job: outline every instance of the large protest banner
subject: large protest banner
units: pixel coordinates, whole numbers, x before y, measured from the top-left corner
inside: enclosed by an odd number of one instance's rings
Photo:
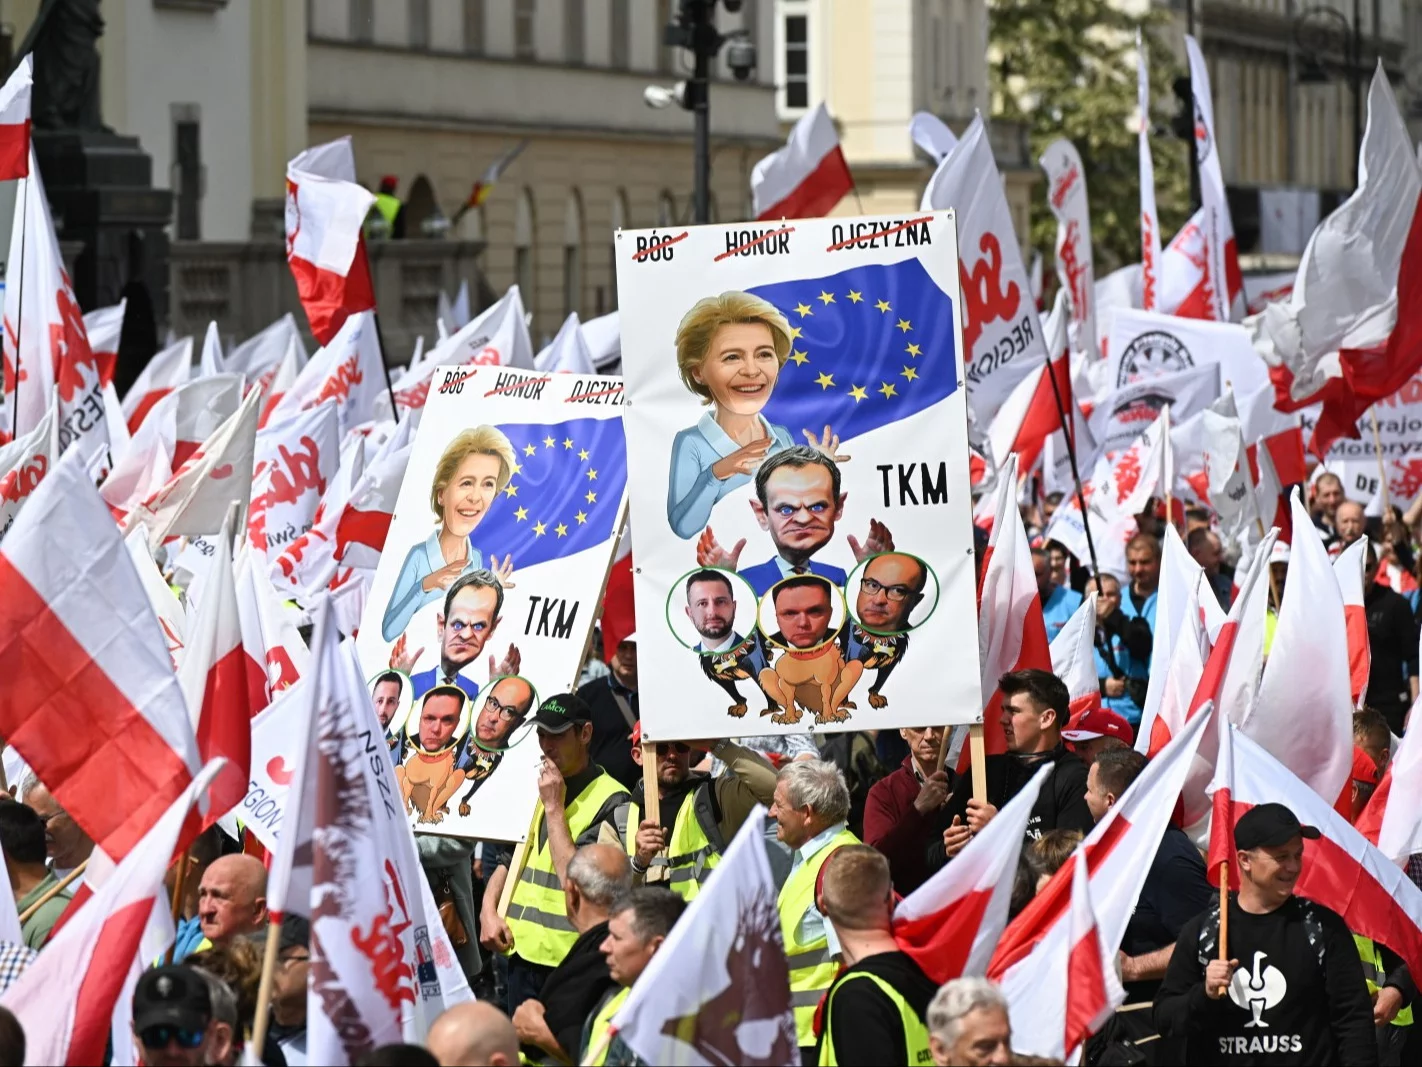
[[[356,641],[360,662],[388,737],[404,801],[416,831],[514,841],[526,833],[535,796],[535,768],[541,752],[530,721],[541,699],[567,690],[575,682],[621,523],[626,480],[622,383],[617,378],[532,372],[497,366],[437,367]]]
[[[1175,373],[1208,363],[1219,363],[1221,385],[1247,396],[1269,384],[1267,365],[1256,354],[1247,330],[1241,325],[1166,315],[1121,307],[1113,317],[1107,355],[1108,371],[1105,382],[1113,389],[1165,374]]]
[[[631,487],[642,716],[646,735],[657,740],[975,721],[981,713],[956,228],[952,212],[924,212],[914,217],[798,220],[784,224],[700,227],[680,232],[622,231],[616,243]]]

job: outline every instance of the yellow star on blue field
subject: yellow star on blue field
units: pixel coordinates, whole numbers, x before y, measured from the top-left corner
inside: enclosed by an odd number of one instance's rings
[[[789,359],[798,365],[803,365],[809,361],[808,355],[802,351],[794,350],[790,356]]]
[[[597,496],[596,492],[590,491],[585,494],[585,500],[591,504],[596,502]]]
[[[590,469],[586,474],[587,478],[591,481],[597,479],[597,474],[598,472],[594,469]]]
[[[540,537],[544,535],[546,531],[546,524],[537,521],[533,527],[536,537]]]
[[[906,352],[912,357],[918,357],[921,353],[921,349],[919,345],[911,343],[906,348]]]
[[[543,443],[546,448],[552,448],[556,443],[554,438],[550,435],[544,439]]]
[[[901,376],[905,377],[909,382],[914,380],[919,376],[916,368],[909,366],[905,366],[901,372]]]
[[[586,461],[589,457],[589,452],[585,449],[583,449],[578,451],[578,456],[581,461]]]
[[[816,384],[819,384],[823,390],[833,386],[835,383],[832,375],[821,372],[816,380]]]
[[[521,467],[516,461],[512,463],[511,470],[511,476],[515,476],[521,473]]]
[[[526,519],[528,513],[526,507],[520,507],[516,510],[515,515],[516,521],[522,521]]]
[[[563,447],[567,450],[571,450],[573,447],[573,442],[571,438],[565,438],[563,442]]]
[[[890,383],[883,382],[877,391],[881,393],[886,399],[896,395],[896,386]]]
[[[575,515],[575,519],[579,525],[585,524],[587,518],[586,513],[582,511],[578,511]]]
[[[556,535],[561,538],[567,535],[568,528],[567,528],[566,524],[559,523],[555,528]]]
[[[512,497],[517,495],[518,487],[517,485],[511,483],[505,487],[504,492],[507,497]]]
[[[909,332],[912,328],[911,323],[905,319],[900,319],[897,323],[897,328],[904,332]]]
[[[852,290],[847,294],[847,298],[853,303],[858,303],[863,301],[862,293]]]
[[[824,304],[834,303],[834,295],[827,291],[822,291],[817,298]]]
[[[891,310],[891,306],[888,301],[882,299],[877,301],[875,305],[876,309],[882,312],[887,312]]]
[[[790,336],[793,341],[800,337],[802,332],[798,326],[790,326]]]
[[[794,311],[799,314],[802,318],[813,314],[812,310],[807,304],[802,303],[795,306]]]
[[[536,448],[534,445],[530,444],[524,447],[524,454],[527,456],[532,456],[536,454]]]
[[[864,388],[854,385],[849,391],[849,395],[857,402],[867,398],[867,393]]]

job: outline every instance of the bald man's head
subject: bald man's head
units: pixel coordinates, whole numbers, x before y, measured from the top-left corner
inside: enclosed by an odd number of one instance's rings
[[[267,924],[266,893],[266,870],[258,859],[249,855],[237,854],[220,857],[211,864],[203,875],[198,894],[198,916],[203,935],[215,943],[225,943],[241,935],[261,931]]]
[[[1337,505],[1334,515],[1334,526],[1339,538],[1344,545],[1350,545],[1363,536],[1365,525],[1365,510],[1362,504],[1349,500],[1345,500]]]
[[[622,848],[610,844],[598,843],[580,847],[569,864],[565,888],[567,912],[570,921],[581,933],[606,920],[611,904],[631,888],[631,871],[628,857]]]
[[[486,1065],[509,1067],[519,1062],[519,1043],[513,1024],[505,1014],[486,1002],[473,1001],[461,1004],[447,1010],[438,1017],[430,1028],[425,1046],[443,1067],[472,1067]]]

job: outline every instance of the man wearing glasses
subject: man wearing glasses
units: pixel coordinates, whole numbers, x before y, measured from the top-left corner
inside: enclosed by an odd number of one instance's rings
[[[856,597],[854,617],[841,633],[840,641],[845,662],[858,661],[864,669],[877,671],[866,698],[872,708],[883,708],[888,702],[880,691],[907,650],[911,614],[923,600],[928,568],[922,560],[904,553],[888,552],[873,557],[862,572]]]
[[[455,685],[472,699],[478,695],[479,686],[460,672],[480,656],[499,624],[504,591],[497,577],[490,570],[480,569],[462,576],[451,585],[446,595],[443,613],[436,616],[437,635],[440,642],[440,661],[438,666],[419,673],[410,673],[424,648],[407,655],[403,635],[396,643],[391,655],[389,667],[410,674],[416,702],[437,685]],[[490,655],[490,676],[517,674],[521,660],[517,646],[510,645],[503,662],[496,667]]]
[[[490,777],[501,761],[510,736],[527,718],[535,697],[533,686],[521,676],[508,676],[497,680],[487,691],[484,702],[475,722],[472,742],[467,745],[456,764],[456,770],[463,772],[471,786],[459,802],[458,810],[461,817],[470,814],[469,802],[481,785]]]

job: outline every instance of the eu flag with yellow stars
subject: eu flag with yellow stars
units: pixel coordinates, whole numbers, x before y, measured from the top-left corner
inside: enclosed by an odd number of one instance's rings
[[[614,524],[626,484],[625,448],[622,419],[579,419],[553,424],[512,423],[499,425],[513,445],[518,467],[482,522],[471,534],[471,541],[482,553],[487,565],[490,555],[511,555],[515,570],[571,555],[600,544],[615,534]]]
[[[771,423],[785,426],[798,444],[805,428],[819,434],[827,423],[843,442],[926,409],[948,397],[959,388],[954,347],[952,298],[935,284],[916,258],[895,264],[856,267],[831,276],[766,285],[749,290],[777,307],[789,320],[794,338],[791,351],[763,413]]]

